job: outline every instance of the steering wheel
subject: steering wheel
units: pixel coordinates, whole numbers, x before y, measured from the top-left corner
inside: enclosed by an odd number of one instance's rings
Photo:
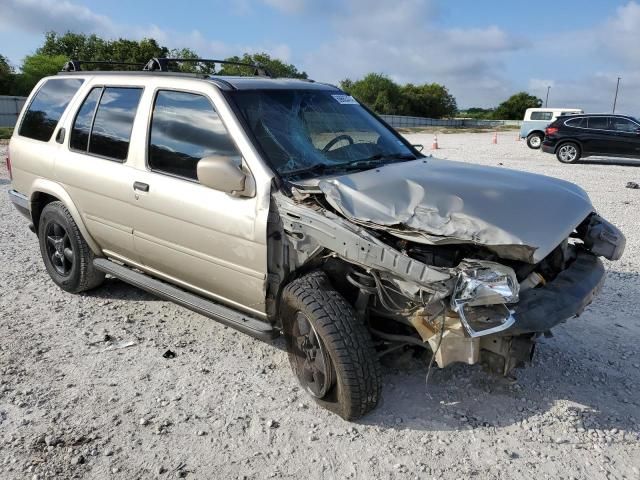
[[[350,135],[344,134],[342,134],[337,136],[327,143],[323,149],[322,148],[322,152],[327,152],[337,143],[342,140],[344,140],[348,141],[350,145],[354,145],[354,141],[353,139]]]

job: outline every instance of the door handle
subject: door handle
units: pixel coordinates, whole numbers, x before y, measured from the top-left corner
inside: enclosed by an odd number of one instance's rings
[[[133,184],[133,189],[136,190],[144,192],[148,192],[149,190],[149,185],[145,183],[136,181]]]

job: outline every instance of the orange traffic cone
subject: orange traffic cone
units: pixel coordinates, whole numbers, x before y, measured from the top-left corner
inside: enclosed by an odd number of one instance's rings
[[[494,132],[494,135],[492,141],[493,144],[497,144],[497,132]]]
[[[432,145],[432,150],[437,150],[439,148],[438,143],[437,135],[435,134],[434,133],[434,137]]]

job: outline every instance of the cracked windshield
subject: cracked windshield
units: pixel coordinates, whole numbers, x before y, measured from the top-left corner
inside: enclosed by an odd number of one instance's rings
[[[334,91],[310,91],[302,90],[272,91],[256,91],[234,92],[233,96],[249,127],[273,168],[284,176],[302,176],[306,174],[325,173],[348,169],[359,169],[388,162],[416,159],[415,155],[409,147],[350,96]]]

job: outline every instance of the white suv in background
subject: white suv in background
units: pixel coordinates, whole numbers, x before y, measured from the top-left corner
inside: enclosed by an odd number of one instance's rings
[[[545,134],[544,132],[546,127],[560,116],[565,115],[571,115],[584,113],[582,109],[568,108],[530,108],[526,110],[520,132],[520,138],[525,139],[526,137],[527,145],[532,149],[538,149],[541,147]]]

